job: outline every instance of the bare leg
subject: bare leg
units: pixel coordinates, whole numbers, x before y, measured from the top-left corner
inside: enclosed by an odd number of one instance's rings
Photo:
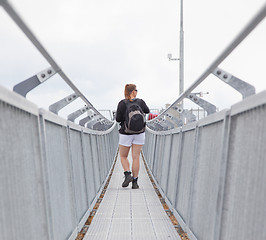
[[[138,145],[134,144],[132,146],[132,157],[133,161],[132,166],[133,177],[135,178],[138,177],[139,171],[140,162],[139,164],[140,153],[142,148],[142,145]]]
[[[128,152],[129,154],[130,147],[126,147],[126,146],[119,145],[119,150],[121,162],[122,166],[125,172],[126,171],[130,171],[130,167],[129,162],[127,156],[128,158]]]

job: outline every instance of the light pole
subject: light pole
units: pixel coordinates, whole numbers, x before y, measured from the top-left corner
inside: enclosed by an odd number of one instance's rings
[[[180,57],[179,64],[179,95],[181,95],[184,91],[184,39],[183,22],[183,0],[180,0],[180,52],[179,59]],[[183,110],[183,100],[180,104],[180,106]]]
[[[184,91],[184,39],[183,22],[183,0],[180,0],[180,40],[179,47],[180,45],[179,52],[179,58],[172,58],[172,54],[170,53],[169,52],[168,57],[169,61],[172,60],[179,60],[179,95],[181,95]],[[184,101],[180,102],[180,106],[183,110],[183,102]]]

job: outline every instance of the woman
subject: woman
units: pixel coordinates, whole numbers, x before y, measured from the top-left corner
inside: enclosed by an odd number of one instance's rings
[[[126,112],[128,100],[132,103],[136,104],[142,109],[143,113],[149,113],[149,109],[144,101],[141,99],[136,98],[137,92],[136,85],[132,84],[126,84],[124,93],[125,95],[125,99],[120,101],[117,108],[116,117],[116,121],[120,123],[121,128],[119,130],[119,150],[121,161],[122,166],[124,170],[125,179],[123,183],[122,182],[122,187],[127,187],[131,181],[132,183],[132,189],[138,189],[139,187],[138,183],[137,183],[139,171],[139,161],[140,153],[145,141],[145,128],[136,134],[131,133],[127,133],[125,125],[126,119]],[[133,161],[132,166],[132,170],[133,176],[131,176],[130,165],[128,159],[128,154],[131,147],[132,147],[132,157]]]

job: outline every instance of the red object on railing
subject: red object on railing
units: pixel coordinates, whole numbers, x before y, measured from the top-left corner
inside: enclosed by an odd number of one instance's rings
[[[149,113],[148,120],[150,120],[157,117],[158,115],[159,114],[155,114]]]

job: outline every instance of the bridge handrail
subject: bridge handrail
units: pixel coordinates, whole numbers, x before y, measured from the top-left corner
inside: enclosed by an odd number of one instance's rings
[[[41,54],[47,61],[51,66],[55,73],[58,73],[68,86],[73,90],[76,95],[75,98],[79,96],[92,111],[98,116],[102,119],[104,119],[104,124],[108,126],[107,127],[102,129],[105,130],[115,124],[115,121],[111,121],[109,120],[100,113],[90,102],[84,95],[75,85],[71,80],[59,66],[52,56],[51,56],[45,48],[30,29],[23,20],[14,8],[9,2],[8,0],[1,0],[0,3],[4,9],[17,25],[23,32],[32,43],[39,51]]]
[[[167,113],[172,109],[178,105],[184,98],[189,97],[189,96],[195,88],[207,78],[210,74],[214,72],[217,68],[234,50],[257,26],[265,17],[266,15],[266,2],[254,17],[248,23],[233,40],[224,50],[202,74],[196,81],[175,100],[172,104],[155,118],[151,120],[147,121],[147,126],[152,129],[154,128],[150,125],[155,122],[160,123],[160,120],[166,116],[167,118]],[[176,109],[182,113],[183,109]],[[167,130],[170,128],[166,129]]]
[[[266,115],[266,90],[233,105],[230,109],[226,109],[179,128],[158,132],[147,128],[145,144],[143,150],[146,162],[162,196],[175,216],[178,222],[191,240],[203,240],[253,239],[255,234],[257,239],[264,239],[266,235],[265,202],[266,196],[265,185],[266,177],[265,173],[266,165],[265,159],[266,127],[264,120]]]
[[[0,230],[2,239],[25,239],[34,238],[42,240],[63,239],[74,240],[83,227],[101,194],[115,161],[118,147],[118,127],[115,123],[108,129],[104,131],[96,131],[76,124],[44,109],[39,109],[38,106],[18,94],[0,86],[0,158],[0,180],[0,210],[1,214],[0,223]],[[14,227],[14,220],[18,227]]]

